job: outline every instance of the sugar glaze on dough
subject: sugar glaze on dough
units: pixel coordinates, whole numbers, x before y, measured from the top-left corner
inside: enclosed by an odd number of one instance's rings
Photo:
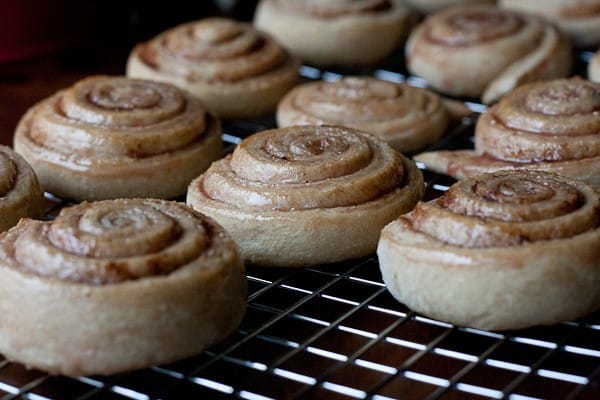
[[[525,83],[538,80],[567,77],[571,70],[571,49],[568,39],[555,27],[541,18],[528,14],[523,14],[486,5],[453,6],[431,15],[411,33],[406,45],[407,67],[413,74],[423,77],[431,87],[449,95],[477,98],[488,104],[494,103],[510,90]]]
[[[591,82],[578,78],[569,78],[528,84],[517,88],[481,115],[477,122],[475,130],[475,150],[437,151],[418,154],[413,158],[423,163],[430,169],[436,172],[448,174],[459,179],[481,173],[507,169],[525,169],[549,171],[585,181],[600,188],[600,115],[597,111],[600,107],[600,83]]]
[[[339,261],[372,253],[375,249],[381,229],[390,221],[411,209],[423,193],[423,177],[413,162],[390,148],[386,143],[372,135],[346,127],[305,125],[269,130],[248,137],[226,158],[215,163],[203,174],[192,182],[188,190],[187,203],[201,212],[212,217],[227,229],[241,248],[242,254],[248,261],[259,265],[299,267]]]
[[[282,46],[266,33],[257,30],[250,24],[223,18],[208,18],[177,26],[162,33],[146,42],[138,44],[132,51],[127,62],[127,76],[171,83],[190,92],[202,100],[206,107],[220,118],[251,118],[274,111],[279,100],[296,82],[298,78],[299,60],[288,53]]]
[[[486,174],[460,181],[449,189],[443,197],[426,203],[419,203],[413,211],[389,224],[382,232],[377,252],[384,282],[394,297],[414,310],[434,318],[480,329],[502,330],[517,329],[540,324],[551,324],[584,316],[600,306],[600,193],[586,183],[539,171],[502,171],[491,174]]]
[[[180,203],[146,199],[123,199],[86,203],[63,209],[55,220],[46,222],[23,219],[17,226],[0,236],[0,284],[4,289],[0,304],[0,352],[9,359],[56,374],[73,375],[111,374],[168,362],[197,354],[206,347],[222,339],[237,327],[245,311],[246,297],[246,280],[242,263],[234,243],[221,227]]]
[[[15,149],[32,165],[44,190],[63,198],[78,200],[92,200],[131,197],[172,198],[184,194],[190,181],[222,155],[221,128],[219,121],[205,109],[198,99],[172,85],[124,77],[94,76],[82,80],[40,102],[28,110],[17,126],[14,139]]]
[[[365,76],[348,76],[337,81],[327,82],[313,82],[297,86],[284,97],[278,106],[277,113],[277,122],[280,127],[295,125],[316,124],[343,125],[366,131],[378,136],[400,152],[411,152],[422,148],[438,140],[444,133],[451,116],[441,97],[430,91],[405,84],[385,81]]]

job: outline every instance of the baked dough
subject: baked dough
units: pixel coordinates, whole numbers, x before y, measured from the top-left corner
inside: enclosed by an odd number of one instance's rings
[[[43,217],[44,205],[44,195],[36,176],[32,168],[22,157],[7,146],[0,145],[0,231],[4,231],[17,224],[20,218],[26,217],[39,218]]]
[[[380,137],[397,150],[403,152],[411,152],[422,148],[438,140],[445,131],[450,115],[441,98],[436,94],[425,89],[410,86],[406,84],[389,82],[365,76],[366,77],[345,77],[338,81],[305,83],[293,89],[282,99],[277,110],[277,122],[280,127],[295,125],[318,124],[343,125],[366,131]]]
[[[427,168],[436,172],[448,174],[459,179],[481,173],[505,169],[526,169],[545,170],[585,181],[600,188],[600,116],[597,111],[600,107],[600,83],[595,83],[579,78],[571,78],[531,83],[517,88],[480,116],[475,128],[475,150],[438,151],[418,154],[413,158],[425,164]]]
[[[591,81],[600,82],[600,51],[597,51],[594,55],[590,60],[588,66],[588,77]]]
[[[412,309],[431,317],[461,325],[494,330],[517,329],[540,324],[551,324],[580,317],[600,308],[600,192],[583,182],[540,171],[503,171],[470,178],[453,185],[441,198],[417,205],[412,212],[394,221],[383,229],[377,252],[384,282],[393,296]]]
[[[247,137],[228,157],[214,163],[206,172],[191,183],[188,190],[187,203],[197,210],[212,217],[224,226],[241,248],[242,255],[251,263],[267,266],[298,267],[334,262],[370,254],[375,250],[380,231],[389,221],[410,210],[423,194],[423,178],[414,163],[392,149],[383,141],[369,134],[346,127],[305,125],[269,130]]]
[[[596,47],[600,46],[600,0],[499,0],[498,6],[505,8],[527,13],[540,15],[553,22],[568,35],[574,45],[578,47]]]
[[[192,93],[202,100],[208,109],[221,118],[251,118],[274,111],[279,100],[298,80],[299,61],[290,55],[276,42],[268,34],[258,31],[250,24],[223,18],[209,18],[176,26],[137,46],[132,51],[127,62],[127,76],[172,83]]]
[[[207,168],[211,162],[222,157],[221,127],[219,121],[206,111],[198,99],[172,85],[122,77],[95,76],[84,79],[44,100],[28,110],[17,126],[14,138],[14,147],[33,167],[44,190],[61,197],[78,200],[89,200],[131,197],[173,198],[184,194],[190,181]]]
[[[439,11],[443,9],[454,5],[477,4],[488,4],[492,5],[496,3],[496,0],[406,0],[407,3],[412,7],[418,10],[420,13],[427,14]]]
[[[384,59],[400,46],[404,40],[412,23],[413,17],[408,7],[400,0],[261,0],[257,7],[254,18],[254,24],[260,29],[270,33],[287,48],[305,62],[321,66],[349,66],[372,65]]]
[[[238,325],[245,311],[246,283],[243,266],[236,245],[220,226],[181,203],[147,199],[121,199],[86,203],[63,209],[53,222],[22,219],[17,226],[0,236],[0,284],[4,288],[0,303],[0,352],[9,359],[56,374],[77,375],[111,374],[168,362],[194,355],[231,333]]]
[[[431,15],[411,33],[406,46],[407,66],[410,72],[424,78],[430,86],[450,95],[477,98],[481,98],[484,103],[493,103],[510,90],[524,83],[536,80],[558,78],[568,76],[571,70],[571,50],[568,39],[552,25],[539,17],[496,8],[492,6],[480,5],[452,7]]]

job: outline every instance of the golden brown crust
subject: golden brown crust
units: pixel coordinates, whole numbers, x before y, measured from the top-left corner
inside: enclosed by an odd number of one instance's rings
[[[87,200],[132,197],[172,198],[184,194],[189,181],[207,168],[212,161],[221,157],[220,122],[206,111],[199,100],[171,85],[121,77],[96,76],[84,79],[35,105],[24,115],[16,129],[14,140],[15,149],[33,166],[44,189],[58,196],[80,200]]]
[[[35,218],[42,218],[44,209],[44,199],[43,192],[40,186],[37,178],[31,166],[18,154],[8,147],[0,145],[0,231],[4,231],[17,224],[20,218],[28,217]]]
[[[268,35],[253,28],[250,24],[222,18],[209,18],[187,23],[166,31],[146,42],[138,45],[132,50],[127,63],[127,76],[168,82],[187,90],[202,100],[206,107],[221,118],[250,118],[274,111],[278,100],[297,82],[299,64],[298,60],[290,55],[275,41]]]
[[[0,237],[0,282],[6,289],[0,302],[0,350],[7,358],[54,373],[72,375],[110,374],[167,362],[192,355],[229,334],[239,323],[244,312],[246,283],[243,266],[234,243],[223,230],[211,220],[178,203],[161,200],[137,199],[122,199],[83,204],[63,209],[55,221],[48,222],[24,220]]]
[[[466,176],[502,169],[531,169],[552,171],[559,174],[583,180],[600,188],[600,119],[598,115],[600,108],[600,84],[577,78],[571,78],[527,84],[516,89],[503,98],[500,103],[492,107],[479,118],[475,131],[475,151],[444,151],[418,154],[415,159],[424,163],[428,168],[441,173],[445,173],[460,179]]]
[[[301,58],[304,62],[324,66],[336,65],[340,66],[371,65],[383,59],[394,51],[404,39],[412,21],[412,15],[401,0],[335,0],[326,2],[310,0],[263,0],[258,3],[253,23],[260,29],[271,34],[294,54]]]
[[[567,34],[574,45],[578,47],[598,47],[600,44],[600,0],[572,0],[568,1],[558,0],[499,0],[499,6],[508,9],[534,14],[540,15],[551,21]]]
[[[431,15],[412,32],[407,43],[407,67],[413,73],[426,79],[431,86],[445,93],[457,96],[481,97],[484,103],[493,103],[507,92],[521,84],[535,80],[557,78],[567,76],[571,69],[571,54],[569,42],[557,29],[541,18],[484,5],[473,5],[452,7]]]
[[[338,81],[330,82],[314,82],[298,86],[290,91],[281,101],[277,110],[277,122],[280,127],[295,125],[317,124],[342,125],[366,131],[380,137],[397,150],[403,152],[412,152],[434,142],[442,136],[448,123],[449,114],[442,99],[431,91],[403,84],[384,81],[369,77],[346,77]]]
[[[374,136],[346,127],[306,125],[270,130],[248,137],[226,158],[213,164],[208,170],[189,185],[187,201],[194,208],[214,218],[230,232],[240,247],[245,258],[254,263],[270,266],[305,266],[362,256],[374,251],[381,228],[389,221],[412,208],[423,192],[422,176],[414,164]]]
[[[401,217],[384,228],[378,247],[378,254],[384,281],[392,294],[400,301],[417,311],[438,319],[482,329],[516,329],[539,324],[550,324],[584,315],[600,307],[600,193],[587,184],[557,175],[536,171],[503,171],[467,179],[452,187],[442,198],[418,205],[413,212]]]

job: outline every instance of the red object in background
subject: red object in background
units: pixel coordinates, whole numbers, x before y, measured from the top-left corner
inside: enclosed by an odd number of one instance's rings
[[[53,51],[75,43],[85,27],[85,1],[69,0],[0,0],[0,62],[12,61]]]

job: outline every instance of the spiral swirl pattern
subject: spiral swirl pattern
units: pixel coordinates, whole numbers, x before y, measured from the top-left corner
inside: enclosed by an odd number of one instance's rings
[[[126,75],[136,77],[168,82],[190,91],[204,102],[208,108],[220,117],[231,118],[250,117],[273,110],[278,99],[296,82],[298,62],[285,51],[280,45],[267,35],[254,29],[252,25],[222,18],[209,18],[175,27],[136,47],[130,56]],[[243,102],[245,109],[238,105]],[[256,103],[265,102],[259,107]]]
[[[371,234],[397,215],[411,208],[422,194],[422,178],[414,164],[373,136],[348,128],[327,125],[319,126],[305,125],[262,132],[246,139],[226,158],[213,164],[207,172],[191,183],[188,192],[188,203],[198,210],[214,218],[230,231],[248,258],[256,262],[271,265],[309,265],[311,261],[284,260],[288,257],[305,256],[298,248],[308,247],[306,255],[318,251],[316,262],[328,262],[350,257],[344,254],[346,248],[362,253],[374,250],[375,243]],[[340,240],[341,225],[346,225],[355,231],[361,225],[368,237],[361,240],[345,242],[339,255],[329,243]],[[286,253],[277,248],[278,243],[293,247]],[[263,254],[275,251],[272,259]],[[333,238],[317,238],[332,233]],[[307,237],[308,232],[313,232],[316,237]],[[319,224],[322,231],[314,232]],[[362,233],[348,231],[349,235]],[[362,222],[375,227],[362,226]],[[291,230],[289,238],[284,234]],[[373,216],[373,220],[368,222],[369,216]],[[322,243],[311,243],[316,239]],[[246,235],[252,229],[254,234]],[[262,240],[263,248],[258,247]]]
[[[0,236],[0,283],[6,288],[0,302],[0,350],[8,358],[49,372],[69,375],[112,374],[169,362],[196,354],[227,335],[237,327],[245,310],[246,298],[246,282],[243,265],[235,244],[222,228],[206,217],[179,203],[153,199],[121,199],[84,203],[63,209],[54,221],[21,220],[18,225]]]
[[[412,13],[402,0],[328,0],[324,1],[310,0],[261,0],[257,7],[254,18],[254,24],[260,29],[269,33],[294,54],[301,58],[304,62],[324,66],[336,65],[341,66],[361,66],[374,64],[386,57],[401,44],[405,38],[412,21]]]
[[[483,5],[451,7],[428,17],[411,35],[407,44],[407,66],[411,72],[426,79],[431,86],[443,92],[457,96],[481,97],[484,103],[493,103],[507,92],[521,84],[540,79],[560,78],[568,75],[571,68],[570,46],[567,39],[562,36],[557,29],[540,18]]]
[[[600,0],[573,0],[569,1],[555,0],[499,0],[499,7],[542,16],[556,24],[563,31],[567,34],[574,45],[578,47],[591,48],[600,46]]]
[[[85,79],[39,103],[30,109],[20,122],[15,134],[15,148],[32,164],[45,189],[57,195],[78,199],[93,199],[142,196],[157,197],[173,197],[184,193],[187,183],[221,155],[220,123],[208,113],[197,99],[171,85],[121,77],[96,76]],[[168,172],[174,176],[163,185],[155,180]],[[68,176],[73,181],[65,181]]]
[[[481,116],[477,123],[475,133],[475,152],[465,151],[424,153],[415,157],[434,170],[452,175],[459,178],[487,171],[502,169],[531,169],[548,170],[564,175],[584,180],[600,188],[600,84],[576,78],[533,83],[517,88]]]
[[[39,184],[34,172],[27,162],[10,148],[5,146],[0,146],[0,231],[6,230],[13,226],[23,217],[40,218],[43,214],[43,192]]]
[[[384,280],[396,298],[423,313],[452,322],[488,329],[511,329],[543,323],[552,323],[582,315],[600,306],[600,292],[597,285],[600,281],[600,192],[580,181],[541,171],[501,171],[465,179],[455,184],[440,198],[417,205],[413,211],[390,224],[383,230],[378,250]],[[575,297],[565,302],[569,293]]]
[[[279,104],[277,114],[278,126],[314,124],[328,124],[348,126],[370,132],[380,137],[397,150],[407,152],[416,150],[434,142],[441,137],[447,125],[449,115],[439,96],[429,91],[407,85],[383,81],[368,77],[346,77],[336,82],[316,82],[298,86],[288,93]]]
[[[45,277],[52,277],[67,281],[98,285],[167,274],[201,257],[212,245],[211,237],[216,234],[210,224],[184,207],[160,200],[123,199],[86,203],[62,209],[56,219],[50,222],[32,221],[22,224],[20,229],[7,235],[9,243],[14,236],[14,260],[22,270]]]

